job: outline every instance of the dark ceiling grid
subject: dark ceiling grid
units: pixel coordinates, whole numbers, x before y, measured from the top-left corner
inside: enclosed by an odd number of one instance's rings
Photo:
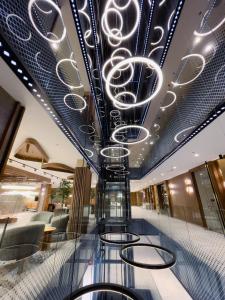
[[[92,149],[93,156],[91,159],[83,148],[91,148],[92,144],[89,139],[79,132],[78,131],[79,126],[83,124],[86,118],[86,113],[79,114],[67,108],[63,103],[63,97],[68,93],[68,89],[59,81],[54,73],[51,74],[43,71],[36,63],[34,57],[39,50],[47,60],[46,65],[51,66],[57,64],[52,50],[47,42],[37,34],[30,21],[28,16],[27,1],[1,1],[0,5],[1,11],[0,19],[1,23],[1,34],[3,38],[7,40],[7,43],[11,52],[15,52],[17,59],[28,71],[30,75],[37,84],[41,91],[40,96],[45,99],[49,106],[49,110],[53,111],[55,115],[59,115],[63,125],[60,127],[66,135],[73,143],[90,164],[97,172],[98,166],[97,164],[98,156],[96,151]],[[17,15],[25,21],[32,36],[30,40],[26,42],[22,41],[10,31],[6,23],[6,15],[13,14]],[[10,25],[15,27],[15,31],[19,29],[18,35],[23,33],[23,26],[18,27],[17,21],[16,23],[17,18],[12,19]],[[29,89],[37,100],[37,89],[29,88]],[[9,65],[16,75],[21,79],[20,77],[11,64]],[[3,55],[3,59],[8,63],[7,59]],[[51,27],[51,20],[49,24]]]
[[[198,78],[189,85],[180,88],[176,87],[173,91],[181,93],[176,103],[176,109],[174,108],[169,117],[162,120],[166,122],[162,126],[160,135],[160,139],[155,145],[149,155],[152,159],[145,164],[143,172],[147,174],[151,171],[155,169],[188,142],[202,130],[212,122],[219,116],[224,113],[225,109],[224,92],[225,94],[224,80],[224,76],[218,76],[216,82],[215,79],[217,73],[221,68],[221,66],[225,66],[225,56],[224,49],[225,45],[224,41],[225,35],[225,28],[223,27],[214,32],[211,38],[216,39],[217,47],[215,54],[211,60],[207,63],[203,72]],[[182,141],[178,145],[174,140],[174,136],[184,128],[190,126],[194,127],[188,131],[185,137],[178,138]],[[156,153],[161,155],[159,158],[154,160]],[[179,69],[182,70],[183,63]],[[206,42],[210,44],[211,40]]]
[[[167,53],[168,53],[171,42],[181,13],[185,0],[180,0],[176,3],[178,4],[175,4],[175,1],[170,1],[171,5],[173,8],[170,12],[170,14],[173,10],[174,9],[175,11],[174,15],[171,21],[171,25],[169,29],[169,31],[167,35],[167,39],[164,45],[163,51],[159,59],[159,64],[162,69],[166,58]],[[143,114],[142,123],[140,124],[144,124],[147,114],[151,104],[151,101],[146,107]],[[152,92],[153,92],[156,86],[157,82],[156,80],[155,80],[152,87]]]

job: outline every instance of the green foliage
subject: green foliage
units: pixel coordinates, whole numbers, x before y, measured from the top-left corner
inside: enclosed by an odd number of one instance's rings
[[[55,202],[59,202],[64,203],[65,199],[67,199],[71,193],[71,190],[72,186],[70,182],[70,181],[63,179],[60,183],[60,184],[59,188],[55,189],[55,190],[52,195],[52,201]]]

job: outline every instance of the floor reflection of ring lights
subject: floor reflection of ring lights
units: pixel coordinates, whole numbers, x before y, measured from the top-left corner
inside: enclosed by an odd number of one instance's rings
[[[91,284],[75,290],[75,291],[71,293],[71,295],[63,299],[66,300],[74,300],[79,299],[83,296],[89,293],[94,292],[109,292],[123,295],[129,299],[134,300],[144,300],[140,295],[135,292],[135,290],[131,289],[121,285],[110,283],[98,283],[94,284]]]
[[[137,234],[130,232],[105,232],[101,234],[100,235],[100,240],[105,243],[109,244],[124,245],[132,244],[139,241],[140,240],[140,236]],[[108,234],[117,235],[128,234],[132,236],[135,236],[135,239],[128,241],[130,240],[124,240],[124,242],[121,238],[121,240],[110,240],[106,238],[103,238],[105,237],[103,236]]]
[[[171,251],[163,247],[156,245],[144,243],[137,243],[139,244],[127,245],[125,246],[120,249],[120,256],[123,261],[128,264],[132,266],[147,269],[164,269],[172,267],[176,262],[176,255]],[[149,247],[153,248],[157,250],[161,250],[167,253],[168,254],[172,257],[170,261],[164,264],[149,264],[139,263],[135,261],[129,260],[123,253],[123,251],[132,247]]]

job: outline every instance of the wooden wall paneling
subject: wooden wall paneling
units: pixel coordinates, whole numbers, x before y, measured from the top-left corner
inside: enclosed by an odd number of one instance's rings
[[[170,216],[173,217],[173,209],[171,197],[170,193],[168,180],[165,181],[165,186],[167,194],[169,205]]]
[[[223,166],[223,161],[221,165],[220,160],[216,161],[206,162],[206,167],[208,171],[213,190],[218,206],[219,212],[220,217],[224,227],[225,229],[225,190],[223,172],[223,168],[224,166],[224,175],[225,173],[225,165]]]
[[[159,203],[159,199],[158,194],[157,185],[154,185],[153,188],[153,195],[155,204],[155,208],[158,212],[160,207]]]
[[[25,108],[21,106],[19,102],[15,101],[11,96],[7,94],[5,90],[0,87],[0,174],[2,174],[6,165],[13,144],[23,116]]]
[[[91,177],[92,175],[90,169],[87,167],[77,167],[74,172],[74,176],[73,193],[71,204],[70,215],[69,225],[68,227],[70,232],[74,232],[78,234],[85,233],[87,230],[88,219],[88,215],[84,215],[84,212],[88,212],[88,206],[90,205],[91,185]]]
[[[186,173],[169,180],[168,183],[171,200],[171,205],[173,213],[173,217],[189,222],[199,225],[204,226],[203,223],[202,216],[200,211],[199,204],[193,184],[192,177],[190,173]]]
[[[203,227],[207,228],[207,225],[204,212],[202,203],[200,195],[198,188],[196,179],[194,175],[194,172],[190,172],[193,185],[196,196],[197,202],[198,202],[199,210],[201,215],[203,226]]]

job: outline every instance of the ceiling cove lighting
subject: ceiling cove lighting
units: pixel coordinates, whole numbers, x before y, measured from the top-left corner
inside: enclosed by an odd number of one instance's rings
[[[153,46],[158,45],[161,41],[164,35],[164,29],[160,26],[156,26],[155,25],[154,30],[156,30],[160,31],[160,35],[161,33],[160,37],[157,42],[152,42],[151,45]]]
[[[110,147],[106,147],[101,150],[100,153],[103,157],[115,159],[118,158],[123,158],[129,156],[131,152],[130,151],[129,149],[123,147],[115,146],[108,146]],[[125,152],[123,155],[113,156],[112,156],[105,154],[106,151],[110,151],[108,150],[121,150]]]
[[[140,143],[144,142],[147,138],[148,140],[149,134],[150,136],[149,130],[142,126],[136,125],[125,125],[127,126],[122,126],[114,130],[114,132],[112,134],[112,139],[117,143],[127,145],[131,145]],[[121,132],[121,130],[126,130],[131,128],[131,129],[133,128],[138,129],[144,131],[145,135],[142,139],[135,142],[125,142],[117,140],[116,135],[116,134]]]
[[[64,96],[64,102],[67,107],[71,109],[76,111],[80,111],[80,112],[84,110],[87,106],[86,100],[81,96],[77,94],[71,93]],[[83,106],[79,108],[75,108],[70,106],[67,102],[67,97],[70,97],[68,96],[72,96],[77,98],[83,102]]]
[[[160,108],[162,111],[166,111],[164,110],[166,109],[174,104],[177,98],[176,94],[172,91],[167,91],[167,94],[171,94],[173,97],[173,99],[171,103],[165,106],[161,106]]]
[[[106,91],[109,97],[112,101],[120,106],[127,107],[135,107],[143,105],[151,101],[159,92],[162,86],[163,82],[163,76],[162,71],[158,64],[156,63],[152,60],[148,58],[144,57],[130,57],[120,62],[115,66],[111,69],[106,79]],[[158,79],[157,85],[155,91],[146,99],[137,103],[128,104],[120,102],[116,98],[112,93],[110,89],[111,80],[113,79],[113,75],[122,67],[125,66],[131,63],[142,63],[147,65],[148,67],[150,64],[151,68],[152,68],[156,71]],[[122,84],[123,87],[126,84]]]
[[[20,40],[26,42],[28,42],[31,38],[32,36],[30,31],[29,34],[27,38],[24,38],[15,33],[12,27],[10,26],[9,21],[12,18],[16,18],[20,20],[23,24],[27,25],[25,21],[19,16],[15,14],[8,14],[6,18],[6,23],[8,28],[10,32],[14,35]]]
[[[58,78],[63,84],[67,86],[71,89],[80,89],[84,87],[83,84],[78,85],[80,86],[75,86],[67,84],[60,76],[59,73],[59,68],[60,64],[66,62],[70,62],[74,69],[78,72],[78,70],[76,66],[76,61],[70,58],[64,58],[66,59],[61,59],[61,60],[57,62],[56,67],[56,73]]]
[[[179,132],[175,135],[174,140],[175,142],[180,143],[179,139],[178,138],[179,136],[185,132],[190,130],[194,128],[195,128],[195,126],[191,126],[189,127],[184,129]]]
[[[224,17],[221,22],[217,24],[214,28],[206,32],[202,33],[198,32],[199,31],[194,31],[194,35],[196,36],[203,37],[207,36],[219,29],[225,22],[225,17]]]
[[[188,58],[194,58],[192,57],[198,58],[202,61],[202,65],[198,74],[190,80],[182,83],[177,82],[173,82],[172,80],[171,84],[172,83],[174,87],[181,86],[183,86],[189,84],[194,81],[200,76],[203,71],[205,67],[206,62],[204,56],[200,54],[190,54],[188,55],[187,55],[183,57],[182,57],[181,61],[182,61]]]
[[[128,0],[128,4],[127,2],[126,5],[122,6],[115,5],[115,0],[108,0],[105,7],[102,17],[101,22],[101,26],[104,33],[108,37],[118,41],[123,41],[128,39],[134,34],[138,27],[139,23],[140,15],[140,11],[139,4],[137,0],[132,0],[130,1]],[[132,3],[133,3],[136,11],[136,17],[135,22],[132,28],[128,34],[123,35],[122,32],[123,26],[124,24],[122,16],[120,12],[128,8],[128,6]],[[108,16],[109,12],[113,12],[119,16],[120,24],[120,28],[116,28],[117,29],[116,33],[113,33],[113,30],[115,30],[115,28],[110,28],[108,20]],[[117,8],[112,8],[109,6],[113,5]],[[118,32],[122,33],[119,35]]]
[[[51,5],[57,12],[60,17],[63,27],[63,31],[61,37],[57,39],[51,39],[46,36],[39,30],[34,21],[32,14],[32,10],[33,4],[35,4],[37,0],[30,0],[28,4],[28,14],[31,22],[33,26],[39,35],[46,40],[51,43],[61,43],[64,39],[66,36],[66,28],[64,24],[61,11],[59,7],[51,0],[45,0],[45,2]]]

